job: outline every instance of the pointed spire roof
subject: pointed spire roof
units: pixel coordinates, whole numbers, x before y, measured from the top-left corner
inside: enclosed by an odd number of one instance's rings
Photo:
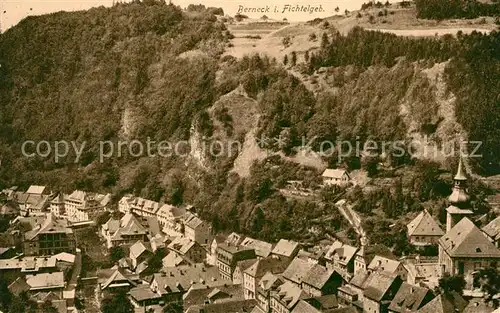
[[[468,179],[467,178],[465,174],[463,166],[462,158],[460,155],[459,159],[459,163],[456,175],[455,174],[454,180],[464,181]]]

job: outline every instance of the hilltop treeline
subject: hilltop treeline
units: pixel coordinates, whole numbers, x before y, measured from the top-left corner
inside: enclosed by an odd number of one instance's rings
[[[466,19],[476,18],[482,16],[494,16],[492,17],[500,16],[500,3],[495,0],[490,3],[486,3],[475,0],[415,0],[418,18],[435,19],[439,20],[453,18],[468,18]]]
[[[311,56],[309,60],[309,65],[311,70],[327,66],[340,66],[353,65],[365,68],[372,66],[393,66],[401,56],[407,61],[424,61],[431,65],[435,63],[450,60],[446,67],[446,79],[449,90],[454,93],[457,99],[456,104],[456,114],[458,122],[465,128],[469,135],[469,141],[482,141],[479,153],[483,157],[472,160],[482,173],[496,173],[500,171],[497,148],[500,143],[500,100],[497,95],[500,88],[500,33],[494,31],[487,35],[476,31],[467,36],[460,33],[455,37],[448,35],[441,37],[413,39],[401,37],[394,35],[355,28],[348,34],[344,36],[336,32],[327,41],[323,42],[321,51]]]

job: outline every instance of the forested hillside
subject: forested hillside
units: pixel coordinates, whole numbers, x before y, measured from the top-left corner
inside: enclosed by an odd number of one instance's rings
[[[413,39],[356,28],[344,36],[332,28],[325,29],[320,48],[311,52],[307,61],[287,67],[279,60],[257,55],[236,58],[222,55],[231,35],[219,15],[221,10],[199,6],[187,12],[159,0],[128,3],[112,7],[27,18],[0,36],[0,187],[12,185],[47,184],[65,191],[80,189],[112,192],[116,199],[127,192],[158,201],[163,200],[174,204],[191,203],[218,229],[238,230],[269,239],[284,237],[312,237],[345,229],[341,216],[333,208],[334,197],[327,193],[322,201],[289,200],[278,192],[291,180],[303,180],[306,187],[315,188],[320,184],[320,169],[303,166],[286,159],[295,155],[303,137],[334,141],[407,140],[410,133],[432,135],[437,142],[445,139],[436,133],[442,120],[436,86],[425,73],[437,65],[445,66],[446,95],[452,98],[457,120],[471,140],[481,140],[483,157],[470,161],[476,172],[486,175],[500,172],[497,148],[500,144],[500,36],[498,32],[419,39]],[[104,140],[167,140],[172,142],[204,136],[207,142],[216,139],[246,141],[251,130],[259,137],[284,137],[280,142],[259,142],[262,152],[275,155],[254,163],[247,178],[233,172],[236,155],[208,158],[204,165],[194,159],[195,150],[187,156],[156,157],[124,155],[99,160],[98,142]],[[359,211],[370,213],[374,207],[384,207],[388,218],[419,210],[421,203],[439,200],[449,192],[448,181],[440,179],[438,167],[406,156],[387,161],[389,167],[409,169],[410,177],[399,185],[403,192],[391,193],[390,188],[365,196],[356,189],[351,196]],[[82,157],[75,163],[75,153],[57,162],[51,157],[22,157],[21,146],[25,140],[73,141],[77,144],[86,143]],[[350,156],[340,161],[351,170],[363,168],[374,178],[403,176],[399,171],[376,169],[380,160]],[[321,78],[326,88],[319,92],[313,90],[294,72],[300,72],[311,81]],[[257,122],[255,127],[248,122],[242,127],[241,117],[250,114]],[[332,155],[322,160],[333,167],[337,166],[338,156]],[[242,91],[219,102],[220,98],[236,90]],[[447,171],[453,168],[455,160],[446,160]],[[330,68],[326,74],[318,75],[320,68]]]
[[[465,0],[416,0],[417,16],[420,18],[434,19],[441,20],[451,18],[476,18],[482,16],[489,16],[496,17],[500,16],[500,4],[497,0],[489,1]]]

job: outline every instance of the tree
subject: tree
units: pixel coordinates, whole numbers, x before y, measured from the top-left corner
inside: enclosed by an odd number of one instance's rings
[[[335,12],[339,12],[340,10],[338,6],[335,8]]]
[[[267,21],[268,19],[269,18],[265,15],[264,15],[260,18],[264,21]]]
[[[110,250],[110,261],[114,263],[125,257],[125,252],[123,248],[121,247],[112,247]]]
[[[292,51],[291,56],[291,66],[295,66],[297,61],[297,55],[295,51]]]
[[[121,293],[117,295],[103,299],[101,305],[101,309],[102,313],[134,313],[134,308],[130,301],[124,293]]]
[[[285,54],[283,60],[283,64],[286,66],[288,63],[288,55]]]
[[[42,305],[41,307],[42,313],[57,313],[58,311],[53,305],[51,301],[50,300],[46,300]]]
[[[500,299],[495,297],[500,291],[500,274],[497,268],[493,267],[482,269],[474,276],[474,287],[480,287],[485,294],[485,301],[491,304],[496,310],[499,306],[500,302],[499,304]]]
[[[156,273],[160,271],[163,266],[163,259],[166,255],[165,251],[162,249],[157,249],[155,253],[148,261],[148,266],[147,273]]]
[[[261,208],[259,207],[256,209],[256,213],[253,222],[252,227],[252,231],[256,234],[260,233],[262,230],[266,221],[265,222],[265,217],[263,212]]]
[[[330,44],[328,36],[326,33],[323,33],[321,41],[321,49],[326,49],[329,45]]]
[[[8,290],[8,285],[6,281],[2,278],[0,281],[0,307],[2,311],[6,312],[8,309],[12,301],[12,297],[13,297],[9,289]]]
[[[305,61],[308,62],[309,60],[309,52],[310,51],[306,50],[304,56]]]
[[[436,291],[443,293],[448,293],[453,291],[456,292],[461,295],[466,284],[466,282],[463,276],[462,275],[458,275],[452,276],[448,273],[445,273],[441,279],[439,279],[439,289]]]

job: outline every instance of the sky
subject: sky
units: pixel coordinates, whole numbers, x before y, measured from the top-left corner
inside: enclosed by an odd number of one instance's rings
[[[359,9],[362,3],[369,0],[327,0],[323,1],[317,0],[213,0],[171,0],[174,4],[179,5],[184,8],[189,4],[203,4],[207,6],[223,7],[225,13],[233,16],[238,12],[239,6],[250,8],[255,8],[269,6],[272,12],[275,6],[279,13],[265,13],[269,18],[281,19],[286,18],[290,21],[303,21],[330,16],[335,14],[334,9],[338,6],[342,13],[345,9],[352,10]],[[2,32],[16,24],[25,17],[31,15],[40,15],[54,12],[63,11],[85,10],[92,7],[105,6],[111,6],[114,0],[0,0],[0,19]],[[323,12],[315,12],[311,13],[303,12],[289,12],[281,13],[286,3],[294,7],[297,5],[319,7],[321,5]],[[265,14],[263,13],[242,13],[248,16],[258,18]]]

